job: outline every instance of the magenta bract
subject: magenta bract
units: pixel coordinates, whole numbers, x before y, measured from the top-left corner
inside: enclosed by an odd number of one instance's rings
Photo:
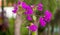
[[[22,8],[25,9],[30,9],[30,6],[28,5],[24,2],[22,2]]]
[[[36,31],[38,27],[35,25],[31,25],[30,27],[29,25],[29,30],[34,31]]]
[[[18,9],[18,7],[15,3],[14,5],[14,10],[11,12],[16,13]]]
[[[45,22],[43,17],[41,16],[40,15],[39,21],[41,26],[44,27],[46,26],[46,22]]]
[[[45,21],[50,22],[50,21],[52,17],[52,13],[48,10],[47,9],[44,13],[44,17]]]
[[[32,17],[28,15],[27,18],[27,20],[31,21],[32,19]]]
[[[26,10],[26,12],[23,12],[27,15],[29,15],[33,14],[33,8],[32,10],[31,6],[28,5],[24,2],[22,2],[22,8]]]
[[[32,15],[33,14],[33,10],[26,10],[28,11],[24,12],[24,14],[28,15]]]
[[[13,13],[16,13],[18,11],[16,10],[12,10]]]
[[[40,11],[44,10],[43,9],[43,4],[41,3],[39,3],[37,9]]]
[[[17,4],[20,5],[21,3],[19,0]]]

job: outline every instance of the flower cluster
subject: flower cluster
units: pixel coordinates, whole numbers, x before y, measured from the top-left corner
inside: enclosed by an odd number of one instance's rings
[[[31,21],[32,20],[31,16],[27,16],[27,20]]]
[[[39,21],[41,26],[45,27],[47,22],[51,22],[50,21],[52,17],[52,13],[48,10],[47,9],[44,13],[44,17],[40,16]]]
[[[14,6],[14,10],[11,12],[16,13],[18,9],[18,7],[21,3],[21,7],[25,10],[24,14],[27,15],[27,20],[31,21],[32,20],[31,15],[33,14],[33,10],[30,5],[29,5],[24,2],[22,2],[18,1],[17,6],[15,3]]]
[[[31,15],[33,14],[33,10],[31,6],[26,4],[25,2],[22,2],[22,7],[25,11],[24,14],[27,15],[27,20],[31,21],[32,19]],[[31,24],[28,29],[32,31],[36,31],[37,30],[37,26],[32,23]]]
[[[14,10],[11,12],[16,13],[18,9],[18,7],[21,3],[19,0],[17,4],[14,4]]]
[[[44,20],[45,19],[41,16],[40,15],[39,21],[41,26],[45,27],[46,23]]]
[[[35,25],[31,25],[29,28],[29,30],[34,31],[38,30],[37,29],[37,26]]]
[[[45,21],[50,22],[52,15],[52,13],[48,10],[47,9],[44,13],[44,17]]]
[[[39,3],[37,9],[40,11],[44,10],[43,9],[43,4],[41,3]]]
[[[16,13],[18,9],[18,8],[16,4],[14,4],[14,10],[11,12]]]
[[[34,12],[33,11],[34,5],[30,6],[31,5],[26,4],[26,2],[21,2],[19,0],[17,4],[14,4],[14,10],[11,12],[16,13],[17,11],[19,6],[21,6],[24,11],[25,11],[24,14],[25,14],[28,21],[31,21],[32,19],[31,14],[32,16]],[[40,16],[39,21],[41,26],[45,27],[47,22],[51,22],[50,21],[52,17],[52,13],[48,10],[47,9],[44,13],[44,14],[43,18],[42,16]],[[32,23],[29,27],[28,29],[32,31],[36,31],[38,27]],[[37,6],[37,10],[42,11],[43,9],[43,4],[41,3],[40,2]]]
[[[25,11],[24,14],[27,15],[27,20],[31,21],[32,20],[31,15],[33,14],[33,10],[30,5],[29,5],[24,2],[22,2],[22,7]]]
[[[28,26],[28,29],[32,31],[35,31],[39,28],[34,24],[32,22],[30,26]]]

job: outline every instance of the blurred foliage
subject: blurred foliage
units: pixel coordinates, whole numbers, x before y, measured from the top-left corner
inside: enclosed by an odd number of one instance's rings
[[[7,5],[7,7],[9,3],[13,4],[18,2],[18,0],[6,0]]]
[[[57,0],[57,6],[59,10],[60,8],[60,0]]]
[[[48,3],[49,6],[49,10],[53,13],[51,14],[55,14],[57,7],[57,1],[55,0],[48,0],[49,4]]]
[[[41,2],[42,2],[44,7],[44,11],[48,9],[49,10],[52,12],[53,16],[54,19],[54,14],[56,13],[57,5],[57,1],[55,0],[41,0]]]
[[[20,33],[21,31],[21,35],[28,35],[28,30],[25,25],[26,24],[22,23],[21,29]]]
[[[14,23],[15,19],[13,18],[9,18],[9,28],[10,34],[7,32],[7,35],[15,35],[14,34]],[[22,23],[21,28],[21,34],[24,35],[28,35],[28,29],[26,28],[26,24],[24,23]]]
[[[9,18],[9,27],[10,35],[13,35],[14,33],[14,20],[16,19],[12,18]],[[9,35],[8,32],[7,35]]]
[[[40,1],[43,5],[44,12],[46,9],[48,9],[48,3],[49,5],[48,0],[42,0]]]
[[[39,0],[24,0],[27,4],[32,5],[37,4],[41,1]]]

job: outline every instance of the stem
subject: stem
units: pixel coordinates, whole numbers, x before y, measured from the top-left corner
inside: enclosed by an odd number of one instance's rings
[[[36,31],[31,33],[33,34],[31,35],[36,35]]]
[[[48,30],[47,35],[50,35],[50,24],[48,24]]]
[[[21,35],[20,28],[21,28],[22,20],[22,12],[21,14],[22,10],[18,10],[21,12],[17,12],[15,23],[15,35]],[[24,0],[19,0],[22,2]]]
[[[52,21],[52,28],[51,35],[54,35],[54,21]]]
[[[36,31],[31,34],[35,35],[38,35],[38,28]],[[37,27],[38,27],[38,21],[36,21],[34,22]]]
[[[31,31],[29,29],[29,35],[31,35]]]
[[[17,14],[15,22],[15,35],[21,35],[20,29],[21,27],[22,21],[21,17],[22,17],[21,13],[20,15]]]
[[[60,20],[58,20],[58,29],[59,27],[58,35],[60,35]]]

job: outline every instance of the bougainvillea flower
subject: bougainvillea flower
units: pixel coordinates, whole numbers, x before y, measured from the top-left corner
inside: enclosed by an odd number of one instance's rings
[[[30,6],[28,5],[24,2],[22,2],[22,8],[25,9],[30,9]]]
[[[34,31],[36,31],[38,27],[35,25],[33,24],[29,26],[29,30]]]
[[[12,10],[13,13],[16,13],[18,11],[16,10]]]
[[[14,5],[14,10],[11,12],[16,13],[18,9],[18,7],[15,3]]]
[[[36,5],[31,5],[31,8],[34,8],[35,6]]]
[[[23,12],[27,15],[29,15],[33,14],[33,10],[30,5],[29,5],[24,2],[22,2],[22,8],[25,9],[26,12]]]
[[[18,9],[18,5],[16,4],[12,5],[14,6],[14,9]]]
[[[19,10],[18,9],[17,5],[16,7],[14,7],[15,10]]]
[[[12,5],[15,7],[18,5],[16,4]]]
[[[38,10],[41,11],[44,9],[42,7],[38,7]]]
[[[21,3],[19,0],[17,4],[20,5]]]
[[[44,13],[44,17],[45,21],[50,22],[50,21],[52,17],[52,13],[48,10],[47,9]]]
[[[15,7],[13,11],[11,12],[16,13],[18,9],[18,8],[19,7]]]
[[[45,22],[43,17],[41,16],[40,15],[39,21],[41,26],[44,27],[46,26],[46,22]]]
[[[43,4],[41,3],[39,3],[37,9],[40,11],[44,10],[43,9]]]
[[[30,9],[25,12],[23,13],[27,15],[32,15],[33,14],[33,10]]]
[[[28,9],[30,10],[27,10],[28,14],[31,14],[29,15],[33,14],[33,10],[32,9]]]
[[[32,19],[32,17],[28,15],[27,18],[27,20],[31,21]]]

